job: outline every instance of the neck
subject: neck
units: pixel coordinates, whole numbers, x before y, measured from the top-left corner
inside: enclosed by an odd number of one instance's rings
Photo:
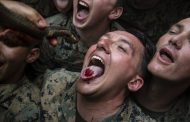
[[[11,74],[17,74],[15,75],[10,76],[12,77],[7,77],[6,79],[2,79],[2,81],[0,81],[0,84],[17,84],[23,79],[24,75],[24,71],[18,71]]]
[[[79,113],[84,120],[93,122],[94,121],[102,121],[102,120],[115,114],[123,104],[125,99],[126,93],[125,95],[121,95],[117,96],[112,99],[103,100],[99,100],[98,98],[95,99],[87,98],[78,93],[77,96],[77,109]]]
[[[97,42],[101,36],[107,32],[111,31],[110,30],[110,23],[108,24],[109,23],[104,24],[106,23],[101,23],[103,24],[98,24],[95,26],[88,29],[87,28],[83,29],[80,29],[76,28],[76,30],[80,36],[81,41],[82,45],[83,45],[87,48],[88,48],[92,45],[96,43],[97,43]]]
[[[151,111],[158,112],[165,112],[169,110],[176,102],[178,98],[188,87],[187,85],[175,84],[176,85],[167,82],[169,81],[165,81],[162,79],[156,78],[154,77],[149,83],[145,84],[141,90],[135,94],[135,96],[138,102],[143,106]]]

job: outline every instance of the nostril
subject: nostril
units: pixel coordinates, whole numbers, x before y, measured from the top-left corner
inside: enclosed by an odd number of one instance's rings
[[[107,39],[103,39],[99,41],[97,45],[98,48],[104,51],[109,54],[110,52],[110,48],[111,42],[110,44],[111,41]]]
[[[172,39],[174,40],[170,40],[169,43],[170,45],[177,49],[180,49],[182,45],[182,42],[179,40],[178,40]]]

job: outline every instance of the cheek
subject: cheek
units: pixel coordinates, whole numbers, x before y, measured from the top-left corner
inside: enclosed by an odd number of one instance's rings
[[[157,48],[163,45],[168,43],[169,39],[170,40],[168,36],[162,36],[159,40],[156,45]]]
[[[27,54],[26,50],[7,50],[5,55],[7,60],[12,63],[24,62],[27,56]]]
[[[134,71],[135,68],[134,61],[135,60],[130,59],[130,57],[125,57],[124,59],[124,56],[117,56],[112,60],[113,68],[117,69],[120,74],[127,74],[125,73],[130,74]]]

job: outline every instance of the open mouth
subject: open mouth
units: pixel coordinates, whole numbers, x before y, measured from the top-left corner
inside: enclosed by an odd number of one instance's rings
[[[91,58],[88,66],[82,70],[81,74],[81,78],[86,81],[87,80],[89,80],[99,77],[104,74],[105,69],[105,65],[104,61],[101,57],[97,56],[92,56],[92,58]]]
[[[77,15],[78,19],[82,19],[80,20],[87,18],[89,14],[89,6],[86,2],[82,1],[79,1],[78,4]]]
[[[169,63],[173,63],[174,62],[174,58],[172,54],[168,49],[164,48],[160,50],[160,55],[162,59]]]

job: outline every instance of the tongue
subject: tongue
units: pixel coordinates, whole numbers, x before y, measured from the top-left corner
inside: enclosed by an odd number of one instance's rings
[[[80,20],[87,18],[87,17],[89,13],[87,10],[83,9],[79,11],[77,15]]]
[[[172,63],[173,62],[169,57],[165,55],[161,55],[162,59],[169,63]]]
[[[82,70],[82,71],[80,76],[82,80],[90,80],[103,74],[103,69],[101,67],[95,66],[90,66],[86,68]]]

